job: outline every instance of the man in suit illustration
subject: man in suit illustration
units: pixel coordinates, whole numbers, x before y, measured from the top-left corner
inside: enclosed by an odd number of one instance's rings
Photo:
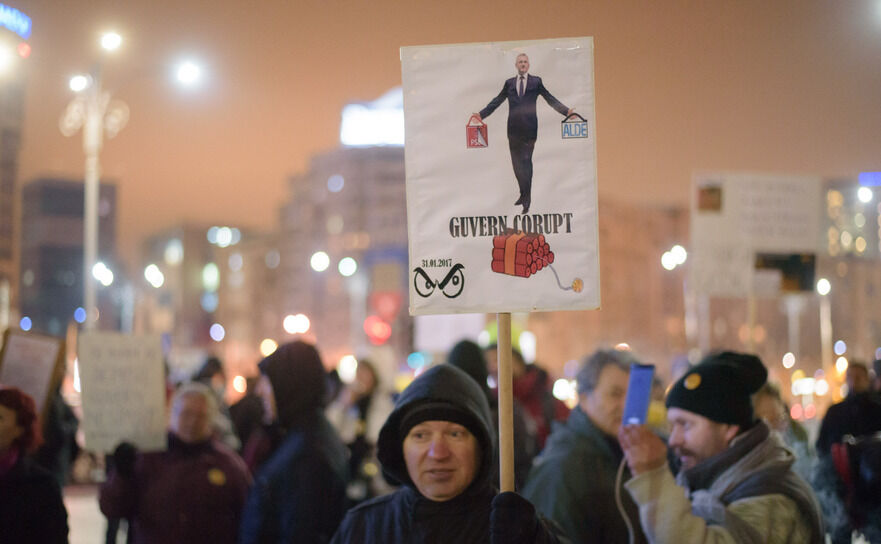
[[[493,113],[498,106],[507,99],[509,108],[507,132],[513,169],[520,189],[520,195],[514,205],[523,205],[522,214],[528,213],[531,202],[531,190],[533,170],[532,157],[537,137],[537,127],[536,104],[539,95],[543,97],[550,106],[564,116],[569,115],[575,110],[564,105],[546,90],[540,77],[529,74],[529,60],[526,54],[521,53],[516,57],[515,64],[518,75],[505,81],[501,91],[485,108],[474,114],[481,120]]]

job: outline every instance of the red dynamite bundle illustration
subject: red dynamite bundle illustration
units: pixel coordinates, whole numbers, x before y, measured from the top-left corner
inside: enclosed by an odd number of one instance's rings
[[[524,278],[528,278],[548,266],[553,272],[561,289],[580,292],[583,287],[583,281],[577,277],[569,287],[564,287],[560,282],[556,272],[551,265],[555,261],[555,256],[543,234],[536,234],[519,231],[510,231],[506,234],[493,237],[493,242],[491,268],[494,272]]]

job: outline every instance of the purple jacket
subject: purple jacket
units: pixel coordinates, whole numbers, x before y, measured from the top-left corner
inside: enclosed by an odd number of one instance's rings
[[[99,501],[101,510],[108,518],[129,518],[134,544],[160,543],[167,544],[235,544],[237,537],[241,515],[250,482],[250,476],[242,460],[229,448],[213,439],[200,444],[185,444],[169,433],[168,451],[137,454],[133,478],[126,478],[112,471],[101,489]]]

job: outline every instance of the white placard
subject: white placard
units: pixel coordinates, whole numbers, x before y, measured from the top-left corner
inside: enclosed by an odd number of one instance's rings
[[[757,293],[755,263],[757,254],[805,254],[816,255],[820,251],[821,233],[821,179],[816,177],[737,173],[695,174],[692,190],[691,225],[691,286],[698,293],[715,296],[742,297]],[[761,291],[767,291],[767,281],[760,281],[764,287]]]
[[[549,40],[413,47],[401,49],[405,123],[405,151],[410,271],[410,314],[509,312],[570,309],[594,309],[600,306],[596,182],[596,139],[592,37]],[[521,93],[518,76],[524,59],[529,64]]]
[[[59,359],[59,353],[61,349],[61,340],[51,337],[10,330],[7,335],[0,363],[0,384],[16,387],[31,397],[34,401],[39,411],[45,407],[49,390]]]
[[[82,385],[83,427],[87,448],[94,451],[110,452],[121,441],[131,442],[143,450],[161,450],[166,448],[166,406],[164,368],[159,335],[132,335],[110,332],[87,332],[80,335],[78,341],[78,355],[80,379]]]

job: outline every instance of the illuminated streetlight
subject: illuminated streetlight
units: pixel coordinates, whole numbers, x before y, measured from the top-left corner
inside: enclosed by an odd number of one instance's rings
[[[100,42],[103,49],[107,51],[113,51],[119,48],[122,42],[122,37],[118,33],[114,32],[109,32],[102,35]]]
[[[671,248],[670,252],[678,266],[685,263],[687,259],[687,252],[683,246],[677,244]]]
[[[83,75],[79,74],[72,77],[69,81],[69,88],[74,92],[80,92],[84,90],[89,87],[90,83],[90,77]]]
[[[286,316],[283,321],[283,329],[290,334],[300,334],[308,332],[311,325],[310,321],[306,315],[299,313],[300,314]]]
[[[201,67],[194,62],[189,60],[183,62],[177,67],[176,74],[177,80],[183,85],[187,87],[192,87],[196,85],[201,81],[202,73]]]
[[[828,279],[824,278],[820,278],[817,282],[816,287],[817,292],[822,296],[828,295],[831,290],[831,285]]]
[[[341,259],[338,265],[338,269],[341,275],[348,277],[352,276],[357,270],[357,263],[354,258],[349,257]]]
[[[113,273],[104,263],[99,261],[92,266],[92,276],[106,287],[111,285],[113,283],[114,277]]]
[[[161,287],[164,283],[164,275],[158,267],[158,266],[154,264],[150,264],[145,268],[144,272],[144,276],[147,281],[155,288]]]
[[[860,202],[865,203],[871,202],[873,198],[873,191],[868,187],[860,187],[858,190],[857,195]]]
[[[796,360],[794,354],[788,351],[782,358],[782,363],[785,369],[792,368],[794,365]]]
[[[312,269],[318,272],[322,272],[328,268],[330,263],[330,259],[328,255],[323,251],[319,251],[314,253],[311,257],[310,262]]]

